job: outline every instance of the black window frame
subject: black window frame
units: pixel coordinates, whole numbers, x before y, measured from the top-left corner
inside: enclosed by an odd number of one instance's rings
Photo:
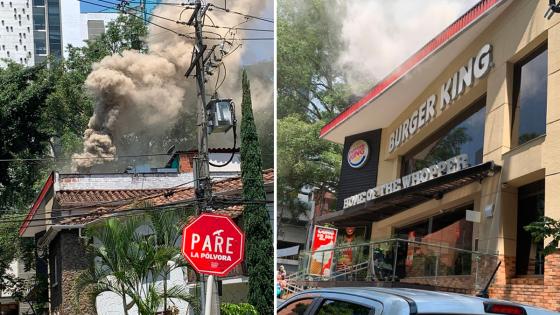
[[[515,148],[535,139],[534,138],[523,143],[519,144],[519,123],[515,120],[520,118],[521,115],[516,115],[519,104],[519,100],[521,84],[521,74],[523,66],[529,63],[542,53],[548,50],[548,42],[545,41],[522,58],[513,64],[512,91],[512,99],[511,122],[510,138],[511,144],[511,148]],[[536,137],[538,138],[546,135],[546,113],[545,116],[545,133]],[[545,105],[545,111],[549,110],[546,103]],[[547,64],[548,62],[548,54],[547,57]],[[548,96],[547,98],[547,103],[548,103]],[[548,75],[548,70],[546,74]]]

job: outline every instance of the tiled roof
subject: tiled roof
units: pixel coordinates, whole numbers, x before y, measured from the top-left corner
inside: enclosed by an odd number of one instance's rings
[[[89,223],[101,217],[120,213],[124,214],[129,209],[139,202],[144,202],[153,206],[158,206],[171,205],[182,202],[189,201],[194,199],[194,187],[169,190],[159,190],[153,194],[141,196],[130,201],[125,205],[115,208],[109,208],[105,207],[96,209],[83,216],[62,220],[59,224],[84,224]],[[217,196],[238,196],[241,194],[242,182],[240,177],[235,177],[212,182],[213,193]],[[219,209],[215,213],[229,216],[235,218],[242,214],[244,207],[243,205],[234,205]],[[263,171],[263,179],[265,184],[272,184],[274,180],[274,171],[271,169]]]
[[[102,204],[105,206],[118,206],[127,203],[136,198],[152,195],[166,191],[161,189],[149,189],[145,190],[62,190],[57,192],[56,196],[56,200],[60,207],[85,207],[98,206]]]

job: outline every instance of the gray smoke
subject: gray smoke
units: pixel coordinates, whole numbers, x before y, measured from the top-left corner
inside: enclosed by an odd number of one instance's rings
[[[193,45],[193,39],[179,36],[150,24],[147,41],[148,53],[142,54],[136,51],[126,51],[121,55],[108,56],[95,65],[85,84],[88,91],[94,96],[96,103],[93,116],[89,119],[88,128],[84,133],[83,152],[74,155],[73,169],[82,172],[88,171],[94,165],[115,159],[118,153],[119,142],[123,137],[133,135],[162,134],[170,130],[185,112],[195,116],[199,100],[194,78],[184,78],[184,73],[190,64]],[[246,49],[244,44],[223,60],[227,69],[227,78],[218,92],[241,102],[240,81],[241,59]],[[270,82],[252,81],[254,106],[272,103],[272,87]],[[229,9],[259,16],[267,1],[239,0],[228,4]],[[219,26],[234,26],[244,21],[243,17],[217,10],[208,11],[209,18]],[[153,11],[155,15],[178,19],[183,8],[169,5],[160,5]],[[184,34],[192,34],[195,28],[156,18],[152,20],[160,25]],[[221,29],[210,30],[228,38],[248,36],[243,33],[233,34]],[[208,77],[206,94],[213,94],[217,76]],[[222,43],[222,40],[206,40],[205,44],[209,47]],[[195,126],[185,126],[185,132],[196,133]],[[182,21],[190,16],[193,10],[186,10],[182,15]],[[243,42],[233,41],[235,47]],[[207,37],[218,37],[209,33]]]
[[[461,15],[479,1],[475,0],[438,0],[420,1],[398,0],[354,0],[338,2],[344,7],[344,13],[341,34],[344,43],[344,48],[338,61],[339,67],[345,74],[354,92],[360,94],[384,77]]]

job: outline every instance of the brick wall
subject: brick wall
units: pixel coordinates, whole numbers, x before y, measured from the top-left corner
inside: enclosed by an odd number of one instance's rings
[[[560,249],[558,251],[550,255],[545,258],[545,269],[544,276],[529,276],[515,277],[515,257],[502,257],[502,263],[496,276],[496,280],[489,289],[491,298],[508,300],[536,306],[556,311],[560,311]]]
[[[96,314],[95,310],[95,306],[91,304],[86,292],[81,292],[79,305],[76,301],[76,295],[75,284],[79,273],[86,269],[90,262],[78,234],[78,230],[62,230],[51,243],[49,251],[49,260],[50,274],[49,279],[51,306],[51,313],[63,315],[78,314]],[[55,259],[57,266],[57,275],[54,274],[55,268]]]

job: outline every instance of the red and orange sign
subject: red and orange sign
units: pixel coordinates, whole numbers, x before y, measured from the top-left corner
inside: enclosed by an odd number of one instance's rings
[[[337,233],[337,229],[320,226],[314,226],[313,239],[311,250],[311,255],[309,267],[309,274],[319,276],[330,276],[332,268],[334,252],[333,250],[336,245]]]
[[[369,152],[369,147],[366,141],[362,140],[357,140],[351,145],[348,151],[347,156],[347,161],[350,166],[354,168],[359,168],[363,166],[367,160]]]

